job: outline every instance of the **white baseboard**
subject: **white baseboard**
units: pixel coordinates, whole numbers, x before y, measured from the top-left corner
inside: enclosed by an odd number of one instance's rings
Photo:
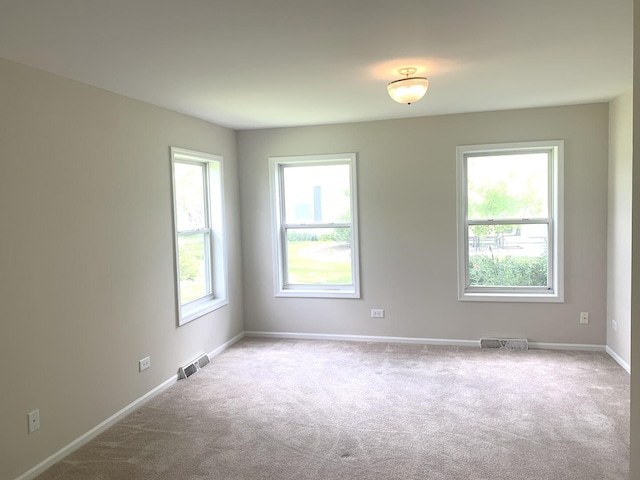
[[[47,458],[14,480],[31,480],[71,453],[84,445],[112,426],[144,403],[171,386],[178,381],[179,376],[176,374],[142,396],[126,406],[99,424]],[[211,359],[244,337],[245,333],[243,332],[207,354]]]
[[[631,374],[631,366],[626,362],[613,350],[608,346],[606,346],[606,353],[610,355],[623,369],[627,371],[627,373]]]
[[[414,344],[439,345],[479,347],[480,343],[479,340],[434,339],[430,338],[406,337],[373,336],[361,335],[329,334],[306,333],[248,331],[244,334],[248,337],[294,339],[329,340],[367,342],[403,343]]]
[[[302,333],[284,332],[274,332],[246,331],[245,336],[251,337],[294,339],[340,340],[345,341],[376,342],[421,344],[432,345],[464,346],[473,347],[480,347],[480,340],[443,339],[410,337],[376,336],[333,334]],[[578,344],[533,342],[529,342],[529,347],[536,349],[569,350],[603,352],[605,351],[605,345]]]
[[[561,350],[585,351],[598,352],[605,352],[605,345],[589,344],[578,344],[558,343],[536,342],[529,342],[529,347],[533,349]]]

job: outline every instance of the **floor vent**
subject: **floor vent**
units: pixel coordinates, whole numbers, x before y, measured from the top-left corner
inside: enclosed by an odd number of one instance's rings
[[[528,350],[528,340],[525,338],[481,338],[480,343],[482,348],[510,349],[517,350]]]
[[[198,366],[200,369],[210,363],[210,360],[208,355],[206,354],[204,354],[197,358]]]
[[[199,369],[205,366],[210,363],[209,355],[204,354],[199,357],[186,365],[179,368],[179,379],[185,379],[196,373]]]

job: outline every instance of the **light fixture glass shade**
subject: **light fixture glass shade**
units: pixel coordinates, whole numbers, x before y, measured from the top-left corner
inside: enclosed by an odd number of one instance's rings
[[[428,79],[424,77],[410,77],[390,82],[387,87],[388,92],[392,99],[399,103],[403,103],[410,104],[419,100],[424,96],[428,88]]]

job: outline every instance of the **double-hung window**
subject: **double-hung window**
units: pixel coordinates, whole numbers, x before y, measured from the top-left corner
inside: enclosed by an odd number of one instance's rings
[[[356,172],[356,154],[349,153],[332,155],[314,155],[294,157],[272,157],[270,161],[274,247],[275,296],[322,297],[336,297],[359,298]]]
[[[177,286],[177,293],[179,308],[179,325],[186,323],[228,303],[226,284],[227,269],[226,264],[223,210],[222,157],[214,155],[171,147],[173,183]]]
[[[509,144],[461,146],[457,148],[458,176],[458,257],[459,299],[483,301],[532,301],[563,302],[563,262],[562,185],[563,141],[544,141]]]

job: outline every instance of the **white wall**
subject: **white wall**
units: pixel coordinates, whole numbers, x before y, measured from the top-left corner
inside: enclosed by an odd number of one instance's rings
[[[236,132],[0,59],[0,145],[2,149],[2,170],[0,176],[0,329],[0,362],[3,372],[0,388],[0,479],[13,479],[175,374],[179,366],[202,352],[208,352],[243,331],[240,271],[237,152]],[[176,311],[169,152],[170,145],[224,155],[224,160],[230,263],[230,305],[183,327],[176,328]],[[27,412],[40,409],[42,430],[27,436]],[[138,360],[150,354],[152,368],[138,374]]]
[[[608,104],[589,105],[431,117],[353,124],[239,132],[245,304],[245,329],[251,331],[351,334],[476,340],[483,335],[525,336],[532,341],[604,345],[606,341],[606,274],[608,118]],[[457,298],[456,261],[456,166],[455,149],[456,145],[542,140],[562,138],[565,142],[565,304],[459,302]],[[357,151],[358,155],[362,300],[273,298],[272,249],[269,197],[268,157],[276,156]],[[385,308],[385,319],[369,319],[370,308]],[[591,312],[591,324],[579,325],[579,311]]]
[[[631,90],[610,102],[609,113],[608,227],[607,254],[607,346],[629,367],[631,360],[631,237],[632,163],[633,141],[632,135],[633,119],[633,96]],[[617,323],[617,332],[611,327],[614,319]]]
[[[632,368],[631,379],[630,472],[630,480],[640,479],[640,95],[633,95],[633,165],[632,222],[632,282],[631,319],[631,363]],[[633,88],[634,92],[640,92],[640,0],[634,0],[634,75]]]

